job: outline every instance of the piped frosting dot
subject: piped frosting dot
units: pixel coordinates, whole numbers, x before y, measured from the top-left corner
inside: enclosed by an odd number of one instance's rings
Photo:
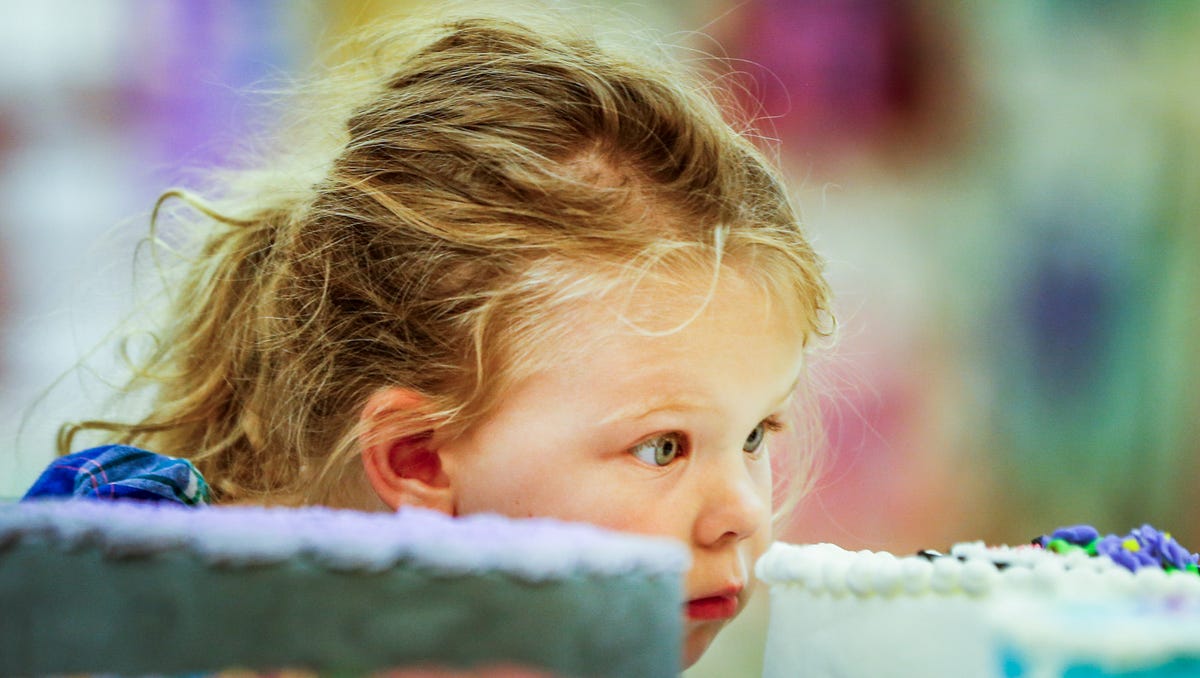
[[[822,580],[826,591],[834,595],[842,595],[846,593],[848,587],[847,578],[847,566],[844,558],[834,558],[825,562],[822,568]]]
[[[966,593],[975,596],[980,596],[990,592],[998,576],[998,572],[995,566],[988,562],[976,559],[967,561],[963,566],[961,576],[961,586]]]
[[[899,591],[901,586],[901,575],[899,561],[893,554],[886,552],[875,553],[872,559],[874,568],[873,577],[873,583],[875,590],[879,595],[888,596],[893,595]]]
[[[929,590],[934,565],[924,558],[910,557],[903,559],[900,563],[901,575],[904,591],[911,595],[919,595]]]
[[[930,587],[933,591],[942,594],[949,594],[958,589],[962,565],[956,558],[939,558],[933,562],[933,569],[931,574]]]
[[[859,596],[868,596],[874,594],[873,569],[874,571],[872,560],[869,556],[859,553],[846,572],[846,584],[849,591]]]

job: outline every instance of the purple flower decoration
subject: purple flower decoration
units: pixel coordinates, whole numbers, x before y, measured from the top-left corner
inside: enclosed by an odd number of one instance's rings
[[[1099,533],[1094,527],[1087,525],[1076,525],[1057,529],[1050,536],[1042,535],[1031,542],[1044,548],[1050,548],[1051,542],[1058,541],[1085,548],[1099,537]]]
[[[1188,552],[1168,534],[1159,531],[1148,525],[1143,526],[1132,531],[1131,536],[1141,544],[1143,550],[1147,551],[1157,559],[1162,565],[1172,567],[1176,569],[1186,569],[1188,564],[1196,564],[1197,556]]]
[[[1096,550],[1098,554],[1112,557],[1114,553],[1124,551],[1121,538],[1115,535],[1108,535],[1098,540],[1096,544]]]
[[[1143,525],[1142,527],[1131,530],[1129,537],[1135,540],[1138,544],[1141,551],[1146,551],[1156,557],[1162,552],[1164,542],[1171,540],[1169,536],[1155,529],[1149,525]]]
[[[1086,549],[1090,553],[1106,556],[1118,564],[1132,571],[1145,567],[1150,567],[1197,572],[1200,564],[1200,556],[1187,551],[1167,533],[1158,530],[1149,525],[1134,529],[1126,536],[1109,535],[1101,537],[1095,528],[1085,525],[1078,525],[1055,530],[1051,535],[1038,538],[1033,542],[1044,547],[1060,551],[1068,544]]]
[[[1095,540],[1100,536],[1097,529],[1089,525],[1076,525],[1057,529],[1050,536],[1051,539],[1061,539],[1069,543],[1080,546],[1086,546]]]
[[[1141,563],[1135,558],[1135,554],[1131,552],[1122,549],[1118,549],[1110,553],[1104,554],[1109,556],[1113,562],[1133,572],[1141,567]]]
[[[1096,553],[1110,557],[1115,562],[1132,571],[1145,567],[1166,567],[1182,570],[1197,562],[1198,556],[1187,551],[1170,536],[1148,525],[1133,530],[1125,537],[1110,535],[1099,540],[1096,545]]]
[[[1161,557],[1164,563],[1181,570],[1187,569],[1188,565],[1195,565],[1200,564],[1200,555],[1190,553],[1172,538],[1167,540],[1163,545]]]

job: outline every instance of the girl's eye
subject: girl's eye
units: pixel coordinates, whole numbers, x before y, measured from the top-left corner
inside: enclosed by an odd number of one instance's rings
[[[743,443],[743,450],[748,453],[754,453],[761,447],[766,435],[766,423],[759,423],[752,431]]]
[[[760,450],[765,440],[766,436],[769,432],[777,432],[783,430],[784,426],[782,421],[773,415],[759,423],[752,431],[743,443],[743,450],[748,453],[753,454]]]
[[[631,451],[634,456],[645,463],[661,467],[669,464],[683,453],[683,443],[682,436],[677,433],[668,433],[648,440],[635,446]]]

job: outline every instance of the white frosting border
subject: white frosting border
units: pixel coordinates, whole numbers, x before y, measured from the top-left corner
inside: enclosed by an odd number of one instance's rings
[[[849,551],[832,544],[799,545],[775,542],[756,564],[756,575],[768,585],[800,587],[833,595],[877,596],[938,594],[982,597],[999,588],[1039,595],[1059,595],[1078,599],[1102,597],[1137,597],[1143,599],[1180,599],[1200,605],[1200,577],[1187,573],[1167,573],[1157,568],[1141,568],[1135,574],[1106,558],[1090,557],[1083,553],[1059,554],[1029,547],[985,546],[981,541],[956,545],[948,556],[929,559],[914,555],[899,558],[887,552]],[[998,570],[996,562],[1007,566]]]

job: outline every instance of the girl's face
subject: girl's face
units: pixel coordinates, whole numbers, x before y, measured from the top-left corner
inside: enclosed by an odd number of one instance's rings
[[[495,512],[516,517],[551,517],[680,540],[691,549],[692,565],[686,580],[684,665],[695,663],[720,629],[744,607],[750,593],[753,564],[769,544],[772,484],[769,455],[772,433],[780,425],[802,369],[801,337],[787,317],[771,304],[762,292],[725,270],[715,297],[695,320],[678,331],[654,337],[619,320],[611,304],[597,299],[582,311],[573,331],[580,345],[591,347],[586,356],[554,363],[517,386],[494,412],[467,434],[440,446],[442,464],[453,488],[456,513]],[[687,298],[663,293],[643,295],[639,308],[654,309],[649,327],[674,327],[695,313],[708,281],[701,281]]]

